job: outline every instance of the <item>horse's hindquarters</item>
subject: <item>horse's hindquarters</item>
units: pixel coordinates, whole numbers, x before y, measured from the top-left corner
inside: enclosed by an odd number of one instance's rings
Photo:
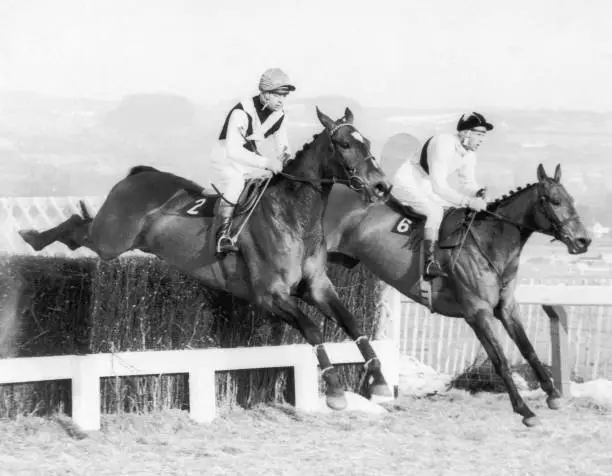
[[[93,248],[104,258],[113,258],[130,249],[138,249],[143,240],[141,236],[146,217],[152,212],[160,208],[188,182],[176,176],[156,171],[147,171],[126,177],[113,188],[102,205],[91,226],[89,237]]]

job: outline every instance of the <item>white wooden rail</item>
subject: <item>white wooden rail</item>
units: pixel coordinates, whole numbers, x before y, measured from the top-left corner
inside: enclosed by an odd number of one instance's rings
[[[562,395],[570,395],[570,387],[571,366],[569,358],[568,321],[567,311],[562,306],[612,306],[612,288],[608,286],[529,285],[519,287],[515,293],[518,302],[522,304],[541,304],[550,319],[551,357],[553,379],[558,389]]]
[[[560,305],[593,306],[612,306],[612,286],[578,285],[533,285],[524,285],[518,286],[515,295],[518,303],[525,304]]]
[[[568,317],[567,312],[563,306],[612,306],[612,286],[576,285],[539,285],[531,284],[518,286],[515,294],[518,304],[532,304],[541,305],[550,319],[551,361],[554,381],[558,389],[565,395],[569,395],[571,368],[568,333]],[[395,338],[399,348],[404,348],[399,341],[402,329],[410,328],[410,322],[406,323],[399,321],[412,319],[408,312],[394,312],[391,314],[403,316],[392,323],[393,329],[385,334],[389,338]],[[407,302],[414,306],[414,302],[396,291],[387,291],[387,295],[386,303],[394,303],[393,307],[397,308]],[[413,333],[419,333],[418,326],[412,328]],[[446,348],[445,352],[454,352],[452,348]],[[428,339],[436,339],[431,334]],[[404,338],[416,337],[405,335]]]
[[[314,411],[320,404],[318,366],[312,346],[304,344],[263,347],[248,347],[224,349],[216,348],[210,349],[131,352],[5,359],[0,359],[0,384],[70,379],[72,383],[72,418],[84,431],[98,430],[100,426],[100,378],[115,376],[154,375],[173,373],[189,373],[190,417],[199,422],[210,422],[216,415],[215,372],[227,370],[294,367],[295,403],[297,410]],[[398,383],[398,353],[392,341],[376,340],[371,342],[380,359],[385,377],[392,391]],[[360,363],[364,360],[353,342],[324,344],[332,364]]]

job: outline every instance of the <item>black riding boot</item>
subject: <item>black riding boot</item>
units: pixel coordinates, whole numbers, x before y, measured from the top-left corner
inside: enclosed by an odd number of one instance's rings
[[[424,244],[425,248],[425,261],[424,280],[431,280],[437,277],[447,277],[447,275],[442,269],[441,265],[437,260],[435,256],[435,250],[437,245],[437,241],[425,240]]]
[[[239,248],[235,245],[231,235],[231,229],[234,207],[232,206],[222,206],[219,207],[219,212],[222,218],[222,222],[217,233],[217,247],[216,249],[217,253],[224,254],[230,252],[237,252]]]

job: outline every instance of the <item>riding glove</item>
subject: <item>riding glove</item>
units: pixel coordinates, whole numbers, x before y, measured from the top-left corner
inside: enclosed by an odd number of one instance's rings
[[[467,207],[476,211],[480,211],[485,210],[487,206],[487,202],[483,199],[478,197],[472,197],[474,198],[469,198],[467,201]]]

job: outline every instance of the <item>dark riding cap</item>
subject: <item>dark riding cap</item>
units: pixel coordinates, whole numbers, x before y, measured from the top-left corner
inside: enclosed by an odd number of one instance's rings
[[[488,131],[492,130],[494,126],[486,121],[485,117],[483,115],[476,112],[470,112],[468,113],[464,113],[459,120],[457,126],[457,131],[469,130],[478,127],[484,127]]]

